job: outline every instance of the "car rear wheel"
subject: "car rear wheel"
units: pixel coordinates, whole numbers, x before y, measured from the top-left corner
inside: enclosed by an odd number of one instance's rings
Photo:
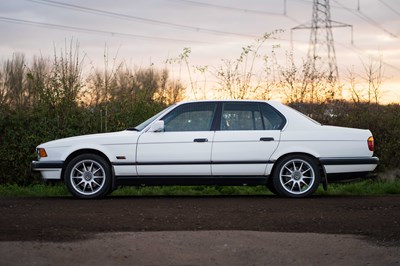
[[[276,195],[277,193],[277,192],[273,184],[272,180],[268,180],[266,186],[269,191]]]
[[[279,161],[276,166],[273,173],[273,185],[278,195],[289,197],[305,197],[314,193],[319,186],[320,178],[319,168],[314,158],[304,155],[290,155]]]
[[[67,187],[73,196],[80,198],[90,199],[95,198],[100,198],[106,195],[110,190],[112,177],[109,164],[100,156],[93,154],[82,154],[70,161],[66,169],[64,179]]]

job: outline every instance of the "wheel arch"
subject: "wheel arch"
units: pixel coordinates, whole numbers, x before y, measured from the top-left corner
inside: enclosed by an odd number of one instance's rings
[[[109,159],[104,153],[100,151],[95,149],[86,148],[84,149],[80,149],[75,151],[68,155],[63,164],[62,170],[61,173],[61,179],[64,183],[64,176],[68,163],[76,157],[83,154],[94,154],[99,156],[103,158],[109,165],[112,173],[111,173],[114,180],[114,172],[113,168]]]
[[[274,182],[278,182],[277,179],[280,174],[276,173],[279,169],[277,168],[281,166],[281,162],[288,160],[298,159],[311,161],[315,165],[318,177],[317,181],[316,186],[309,191],[306,191],[304,195],[308,196],[312,194],[317,190],[319,185],[322,184],[325,190],[327,190],[327,178],[326,174],[325,169],[319,158],[310,153],[304,152],[289,152],[291,153],[282,154],[275,162],[271,170],[271,178],[268,179],[268,183],[267,188],[271,187],[275,190],[274,194],[278,194],[282,196],[298,197],[292,193],[282,192],[283,190]]]
[[[273,166],[270,173],[271,173],[272,176],[276,168],[280,161],[284,160],[287,157],[295,155],[300,155],[304,156],[309,157],[314,160],[317,164],[319,168],[320,180],[322,182],[326,181],[325,180],[325,172],[323,166],[318,157],[310,153],[304,152],[292,152],[284,154],[283,154],[278,157],[273,165]],[[272,181],[272,178],[268,179]]]

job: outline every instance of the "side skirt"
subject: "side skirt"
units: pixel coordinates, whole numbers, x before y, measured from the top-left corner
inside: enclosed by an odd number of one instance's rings
[[[269,176],[253,176],[249,177],[239,176],[212,176],[214,177],[206,176],[158,176],[154,177],[150,176],[141,177],[133,176],[132,177],[126,176],[117,176],[116,181],[117,185],[129,185],[138,186],[143,185],[152,186],[175,185],[215,185],[238,186],[247,186],[266,185]]]

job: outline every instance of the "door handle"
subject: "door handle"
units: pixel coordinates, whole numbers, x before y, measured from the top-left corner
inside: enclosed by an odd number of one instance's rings
[[[260,141],[274,141],[274,138],[270,137],[262,137],[261,136]]]
[[[193,142],[208,142],[208,139],[206,138],[198,138],[193,140],[195,141]]]

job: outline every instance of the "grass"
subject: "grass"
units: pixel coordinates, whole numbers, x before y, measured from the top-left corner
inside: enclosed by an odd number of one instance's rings
[[[263,186],[157,186],[155,187],[122,187],[113,192],[111,196],[219,196],[242,195],[271,195],[272,193]],[[323,190],[322,186],[317,190],[316,195],[333,195],[352,196],[383,195],[400,194],[400,180],[390,181],[362,180],[357,182],[329,184],[328,191]],[[48,197],[71,196],[65,186],[61,184],[52,185],[40,184],[25,186],[21,186],[13,184],[8,184],[4,185],[0,185],[0,197]]]
[[[400,180],[390,181],[368,180],[364,180],[362,181],[346,183],[340,183],[330,184],[328,187],[328,191],[324,191],[321,186],[318,190],[316,194],[323,195],[356,195],[360,196],[377,195],[385,195],[400,194]]]
[[[64,185],[60,184],[54,185],[38,184],[26,186],[21,186],[14,184],[6,184],[4,185],[0,185],[0,196],[9,197],[13,196],[20,197],[50,197],[65,196],[70,195],[67,189]]]

